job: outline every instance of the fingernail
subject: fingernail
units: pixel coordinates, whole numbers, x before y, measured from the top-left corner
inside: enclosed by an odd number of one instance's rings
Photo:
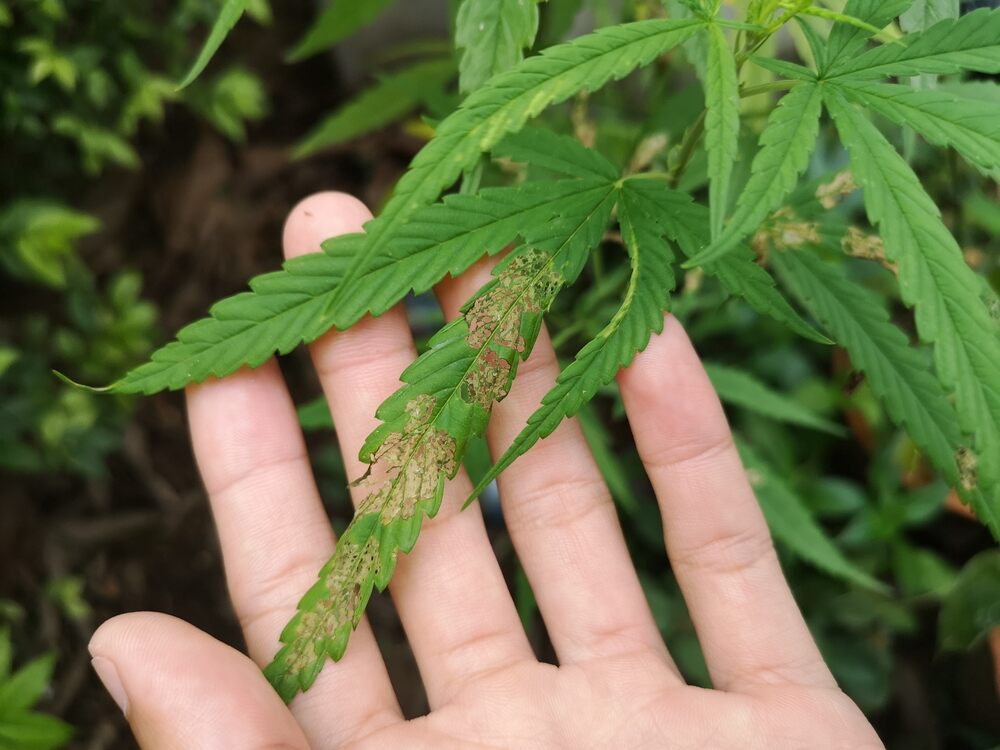
[[[94,670],[110,695],[123,713],[127,715],[128,705],[128,698],[114,663],[107,658],[98,656],[93,658],[91,663]]]

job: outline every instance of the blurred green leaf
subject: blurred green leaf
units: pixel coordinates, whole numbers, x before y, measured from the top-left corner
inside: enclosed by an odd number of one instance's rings
[[[223,5],[205,42],[198,56],[193,64],[176,88],[183,89],[192,83],[203,71],[246,9],[249,0],[226,0]]]
[[[52,579],[46,586],[46,594],[70,620],[81,621],[90,615],[91,609],[84,596],[84,580],[78,576],[63,576]]]
[[[0,262],[7,271],[23,279],[39,282],[50,286],[61,287],[65,285],[67,264],[75,257],[75,244],[78,239],[97,230],[99,223],[94,217],[53,202],[22,200],[0,209]]]
[[[323,120],[294,147],[293,158],[303,158],[320,150],[352,139],[393,122],[414,110],[422,100],[433,92],[442,88],[455,76],[454,62],[449,59],[434,59],[415,64],[398,72],[385,77]]]
[[[841,437],[847,434],[845,428],[821,417],[792,399],[770,388],[751,374],[743,370],[711,362],[704,362],[705,369],[720,398],[724,401],[750,410],[775,420],[807,427]]]
[[[34,706],[47,690],[55,664],[55,657],[52,653],[33,660],[15,672],[0,685],[0,719],[17,712],[26,710]]]
[[[268,99],[262,83],[258,77],[243,68],[235,67],[229,69],[212,81],[192,94],[190,100],[193,107],[219,130],[233,141],[241,142],[246,139],[245,122],[259,120],[268,112]]]
[[[73,735],[72,727],[56,717],[44,714],[25,711],[3,714],[0,718],[0,746],[5,750],[52,750],[63,746]]]
[[[763,462],[752,448],[743,441],[738,441],[739,452],[750,477],[750,482],[770,528],[776,539],[802,559],[830,574],[874,591],[884,591],[886,586],[849,561],[816,522],[803,502],[770,466]]]
[[[289,62],[297,62],[330,48],[372,22],[396,0],[333,0],[329,5],[312,24],[305,34],[287,54],[285,59]]]
[[[981,553],[972,558],[960,572],[954,586],[944,601],[938,620],[938,633],[939,647],[943,650],[960,650],[968,648],[980,637],[991,629],[1000,625],[1000,550],[993,549]]]
[[[910,597],[929,595],[944,595],[954,584],[956,572],[954,568],[937,554],[928,549],[917,547],[901,540],[893,543],[893,567],[896,580],[903,594]]]

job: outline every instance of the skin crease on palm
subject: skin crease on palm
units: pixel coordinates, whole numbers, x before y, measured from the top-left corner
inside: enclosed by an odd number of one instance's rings
[[[440,514],[426,523],[415,550],[401,558],[390,591],[416,658],[432,710],[427,716],[404,721],[370,628],[362,621],[340,663],[328,662],[313,688],[285,707],[258,670],[276,651],[279,633],[333,548],[333,536],[310,471],[295,411],[275,362],[187,390],[193,445],[217,524],[232,601],[245,633],[249,658],[174,617],[152,613],[124,614],[101,625],[90,644],[96,671],[124,711],[142,748],[388,748],[714,748],[765,749],[879,748],[883,746],[862,713],[838,688],[812,640],[783,576],[765,524],[731,440],[722,408],[682,327],[668,315],[664,328],[618,380],[634,436],[659,501],[670,562],[690,608],[715,690],[686,686],[661,640],[629,557],[613,505],[576,422],[568,422],[522,457],[499,481],[506,524],[537,598],[560,665],[542,664],[534,657],[487,537],[478,505],[458,513],[471,484],[463,472],[449,485]],[[397,387],[399,374],[416,354],[404,314],[401,307],[342,332],[331,332],[310,347],[313,360],[332,410],[349,476],[359,476],[358,448],[373,426],[376,406]],[[356,199],[325,192],[306,199],[291,212],[283,235],[287,257],[315,251],[327,236],[357,230],[370,214]],[[502,452],[559,373],[551,343],[544,331],[509,395],[496,409],[487,435],[494,457]],[[489,275],[485,262],[435,290],[448,318]]]

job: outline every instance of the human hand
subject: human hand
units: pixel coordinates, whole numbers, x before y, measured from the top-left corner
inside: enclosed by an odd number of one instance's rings
[[[560,665],[540,664],[533,655],[491,547],[478,505],[458,512],[471,487],[463,471],[447,488],[440,514],[426,524],[414,552],[401,556],[390,589],[425,685],[432,712],[416,720],[404,721],[369,625],[362,621],[341,662],[327,665],[312,688],[286,707],[259,672],[278,648],[278,635],[331,552],[334,539],[311,474],[295,411],[276,363],[188,389],[188,406],[194,449],[217,522],[230,592],[252,658],[165,614],[138,613],[119,616],[101,625],[90,645],[95,668],[123,710],[143,748],[740,748],[875,748],[883,745],[860,711],[837,687],[792,598],[730,434],[721,406],[682,327],[669,317],[663,331],[618,379],[631,427],[661,508],[669,557],[696,626],[715,690],[686,686],[656,628],[629,556],[612,501],[576,422],[568,422],[522,457],[499,481],[506,526],[535,593]],[[357,450],[376,422],[372,415],[416,354],[404,313],[400,308],[324,337],[310,347],[331,410],[349,476],[360,476]],[[506,447],[559,373],[554,352],[544,330],[508,397],[495,407],[487,438],[495,455]],[[314,251],[327,236],[357,230],[370,214],[359,202],[343,194],[324,193],[297,205],[285,227],[285,253],[290,256]],[[449,318],[485,279],[490,268],[484,262],[457,279],[442,282],[436,292]]]

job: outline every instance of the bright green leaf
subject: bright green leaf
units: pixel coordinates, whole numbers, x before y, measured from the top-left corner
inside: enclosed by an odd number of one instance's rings
[[[975,290],[980,287],[976,276],[965,262],[961,249],[942,221],[939,210],[923,188],[914,172],[869,120],[849,104],[836,87],[827,84],[824,96],[850,157],[855,179],[864,190],[865,203],[870,221],[879,228],[887,259],[897,263],[902,300],[914,309],[920,339],[933,344],[938,377],[949,391],[954,391],[959,424],[965,432],[976,435],[975,448],[978,455],[978,477],[966,483],[978,483],[991,494],[1000,482],[1000,337],[998,327]]]
[[[705,87],[706,93],[705,145],[708,155],[710,226],[712,239],[717,239],[721,235],[725,216],[728,209],[733,166],[739,154],[740,105],[739,88],[735,60],[724,33],[718,25],[712,23],[707,30],[709,40]]]

